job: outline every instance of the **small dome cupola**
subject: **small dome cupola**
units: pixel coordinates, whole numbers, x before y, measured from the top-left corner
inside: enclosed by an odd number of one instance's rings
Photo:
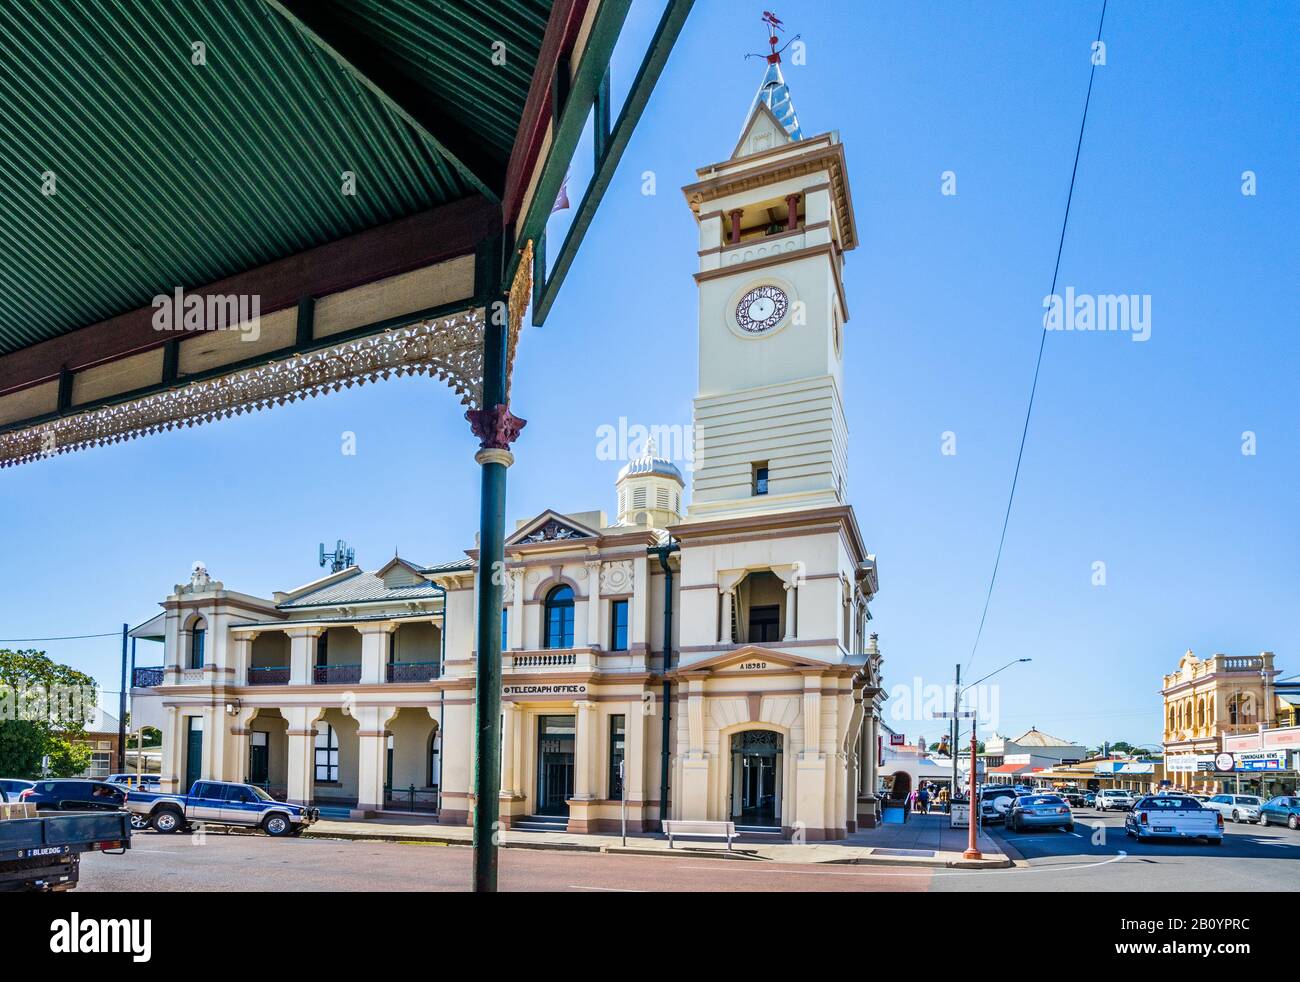
[[[654,439],[649,439],[642,455],[629,461],[619,472],[616,484],[618,499],[618,525],[643,525],[656,528],[663,528],[681,521],[681,498],[685,482],[679,470],[668,458],[659,456]]]

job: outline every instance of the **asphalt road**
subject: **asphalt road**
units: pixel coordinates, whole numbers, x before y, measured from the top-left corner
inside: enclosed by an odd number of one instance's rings
[[[1013,870],[979,871],[732,861],[685,855],[667,857],[511,849],[500,852],[500,882],[502,890],[523,891],[845,892],[1042,890],[1047,891],[1257,891],[1296,890],[1300,883],[1293,873],[1300,855],[1300,833],[1281,828],[1229,824],[1223,845],[1137,843],[1123,835],[1123,815],[1077,812],[1075,834],[1051,830],[1019,834],[992,828],[994,837],[1012,844],[1026,862]],[[466,847],[319,839],[274,840],[258,835],[209,833],[199,840],[186,834],[164,836],[149,832],[134,836],[132,849],[123,856],[88,855],[83,861],[80,891],[338,891],[382,889],[388,891],[452,891],[468,889],[471,852]]]
[[[1300,855],[1300,833],[1282,827],[1226,823],[1224,843],[1218,846],[1195,842],[1138,842],[1124,834],[1124,813],[1076,809],[1074,833],[1041,829],[1019,834],[995,825],[989,830],[996,841],[1008,843],[1028,864],[1002,875],[991,875],[978,886],[981,890],[1184,891],[1229,892],[1238,891],[1295,891],[1300,885],[1293,873]],[[969,889],[969,885],[937,877],[934,890]]]

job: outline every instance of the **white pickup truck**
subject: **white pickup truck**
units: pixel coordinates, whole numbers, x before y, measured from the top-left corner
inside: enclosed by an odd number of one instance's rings
[[[1219,811],[1202,806],[1195,798],[1177,795],[1157,795],[1139,798],[1125,818],[1125,832],[1139,841],[1152,838],[1203,839],[1209,844],[1220,845],[1224,835],[1224,818]]]

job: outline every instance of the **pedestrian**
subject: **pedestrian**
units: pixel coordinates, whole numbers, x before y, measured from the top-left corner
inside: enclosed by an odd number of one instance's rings
[[[919,803],[921,814],[928,814],[930,793],[924,785],[919,793]]]

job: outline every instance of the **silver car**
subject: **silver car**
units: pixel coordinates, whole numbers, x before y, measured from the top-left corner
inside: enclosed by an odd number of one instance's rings
[[[1235,822],[1257,822],[1260,817],[1260,812],[1263,802],[1260,797],[1252,795],[1228,794],[1221,794],[1213,796],[1202,802],[1203,806],[1217,811],[1226,819]]]
[[[1030,828],[1049,827],[1063,828],[1067,831],[1072,831],[1074,827],[1072,811],[1064,798],[1056,794],[1041,794],[1037,795],[1024,795],[1017,798],[1006,816],[1006,828],[1013,831],[1024,831]]]

